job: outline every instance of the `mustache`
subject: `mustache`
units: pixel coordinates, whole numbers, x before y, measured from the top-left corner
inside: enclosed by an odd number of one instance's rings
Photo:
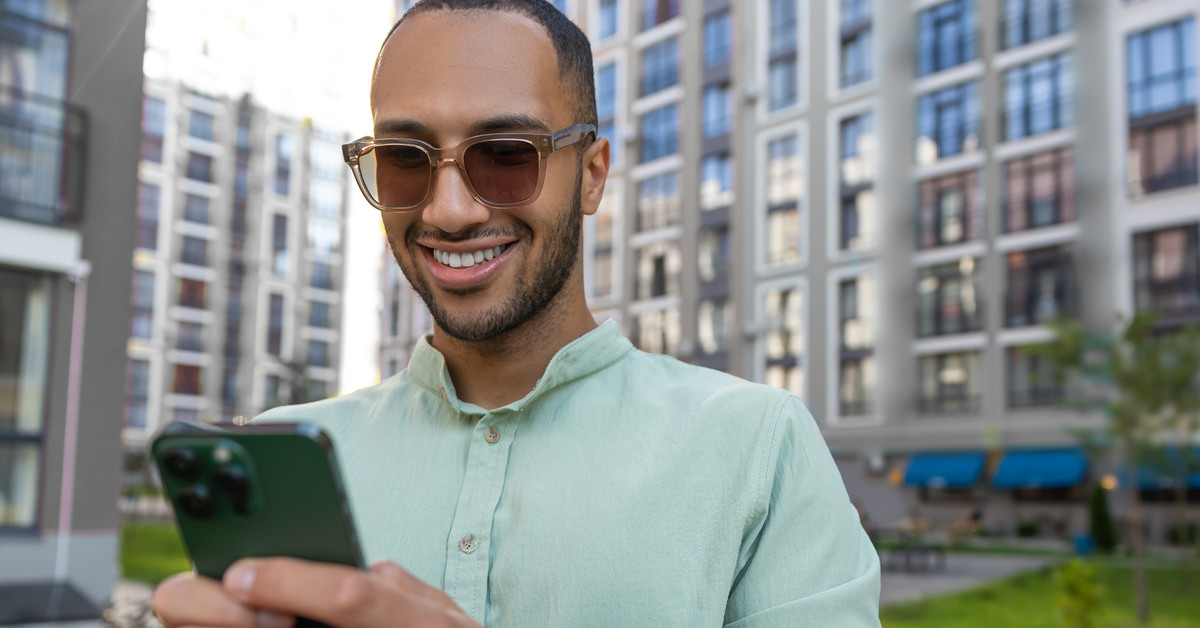
[[[453,243],[485,238],[514,238],[518,239],[531,235],[531,228],[518,224],[499,226],[484,226],[476,228],[471,228],[452,233],[444,231],[435,227],[427,227],[411,230],[406,233],[405,239],[408,245],[414,244],[419,240]]]

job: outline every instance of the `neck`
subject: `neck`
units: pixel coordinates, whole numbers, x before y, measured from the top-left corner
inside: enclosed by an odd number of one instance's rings
[[[553,357],[561,348],[595,328],[596,324],[587,306],[581,290],[564,290],[549,306],[516,328],[492,339],[475,342],[456,339],[435,326],[431,345],[443,355],[459,399],[489,410],[505,406],[526,396],[541,378]]]

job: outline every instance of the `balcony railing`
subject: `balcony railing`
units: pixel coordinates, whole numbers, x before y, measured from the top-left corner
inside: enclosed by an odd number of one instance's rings
[[[939,299],[934,307],[918,305],[917,335],[922,338],[936,336],[978,332],[983,330],[983,303],[981,298],[975,297],[972,308],[967,308],[963,300],[943,302]]]
[[[979,412],[981,399],[980,394],[960,393],[945,391],[931,397],[923,395],[918,398],[918,412],[926,415],[943,414],[973,414]]]
[[[1041,292],[1040,287],[1026,277],[1014,279],[1007,292],[1005,302],[1005,321],[1007,327],[1021,327],[1045,323],[1057,317],[1078,314],[1078,307],[1075,283],[1067,274],[1063,274],[1054,277],[1052,290]]]
[[[1139,280],[1135,288],[1137,310],[1153,309],[1170,318],[1182,316],[1193,317],[1200,317],[1200,274],[1182,274],[1172,279],[1160,280]]]
[[[30,93],[16,87],[4,85],[0,89],[6,102],[0,106],[0,216],[50,225],[59,225],[68,220],[78,219],[82,211],[86,151],[87,119],[83,111],[62,101]]]
[[[1067,393],[1066,388],[1049,384],[1043,384],[1033,388],[1013,389],[1008,390],[1008,408],[1016,408],[1051,407],[1064,400]]]

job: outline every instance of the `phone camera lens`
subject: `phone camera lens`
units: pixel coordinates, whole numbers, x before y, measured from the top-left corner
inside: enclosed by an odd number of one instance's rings
[[[215,511],[216,505],[207,488],[202,485],[194,485],[182,489],[177,496],[177,502],[180,510],[190,516],[200,519],[211,517]]]
[[[191,448],[177,447],[169,450],[164,457],[164,466],[171,475],[183,479],[192,479],[198,477],[202,470],[203,466],[199,456]]]
[[[243,469],[236,465],[228,465],[219,468],[213,476],[213,481],[218,491],[223,495],[237,501],[245,500],[249,493],[249,482]]]

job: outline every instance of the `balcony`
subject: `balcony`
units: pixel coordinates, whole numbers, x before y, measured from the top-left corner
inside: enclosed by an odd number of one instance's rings
[[[20,88],[4,85],[0,89],[6,104],[0,107],[0,216],[54,226],[78,219],[82,212],[86,152],[87,118],[83,111],[62,101],[28,93]]]
[[[1171,327],[1183,325],[1187,323],[1200,321],[1200,274],[1182,274],[1170,279],[1149,279],[1138,281],[1135,286],[1136,305],[1138,310],[1155,310],[1161,315],[1160,322],[1163,326]]]
[[[1043,276],[1040,281],[1029,277],[1014,277],[1006,294],[1005,305],[1005,326],[1010,327],[1022,327],[1046,323],[1055,318],[1063,316],[1072,316],[1078,313],[1078,303],[1075,284],[1067,274],[1059,272],[1051,276]]]
[[[940,391],[937,395],[923,395],[918,398],[918,412],[923,415],[952,414],[975,414],[979,412],[981,403],[981,395],[954,391]]]
[[[977,297],[971,301],[957,300],[941,300],[932,308],[927,303],[918,307],[918,325],[917,336],[921,338],[977,332],[983,331],[983,304],[981,299]]]

